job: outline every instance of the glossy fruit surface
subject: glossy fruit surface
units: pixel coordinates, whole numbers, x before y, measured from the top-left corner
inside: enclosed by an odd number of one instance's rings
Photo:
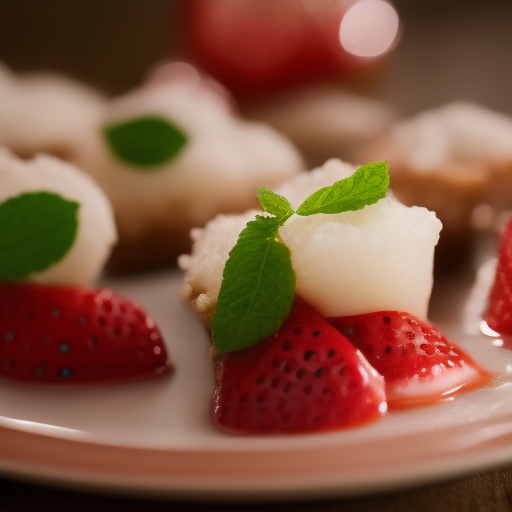
[[[327,319],[329,323],[350,340],[365,356],[369,362],[385,379],[387,401],[390,406],[407,406],[444,400],[458,391],[470,389],[481,385],[490,377],[483,368],[458,346],[451,342],[436,328],[408,313],[392,311],[383,311],[372,313]]]
[[[498,261],[494,283],[489,296],[487,309],[484,315],[484,319],[492,330],[504,335],[512,335],[512,220],[502,229],[498,245]]]
[[[161,334],[154,322],[138,305],[108,289],[93,290],[80,288],[34,285],[4,282],[0,284],[0,376],[11,379],[38,382],[78,382],[111,381],[149,376],[164,371],[167,366],[167,353]]]
[[[248,348],[222,355],[216,359],[216,387],[214,395],[214,422],[220,428],[232,433],[254,433],[295,432],[327,430],[352,426],[378,418],[386,411],[383,380],[369,365],[362,355],[337,331],[328,324],[314,309],[302,302],[296,302],[289,316],[275,334]]]

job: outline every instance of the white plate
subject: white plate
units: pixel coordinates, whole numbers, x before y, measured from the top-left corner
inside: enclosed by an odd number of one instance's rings
[[[340,496],[401,487],[435,480],[512,462],[512,352],[493,345],[492,338],[464,333],[459,308],[446,309],[445,303],[460,305],[467,287],[459,283],[451,283],[436,293],[434,313],[444,330],[497,375],[492,385],[436,406],[390,413],[381,421],[355,429],[319,434],[263,437],[230,436],[216,430],[210,422],[210,402],[213,386],[213,369],[208,359],[209,339],[200,322],[188,305],[181,302],[178,291],[183,276],[179,271],[111,281],[103,283],[140,302],[155,319],[163,331],[176,366],[175,375],[115,386],[48,386],[22,385],[3,381],[0,385],[0,471],[7,474],[77,486],[102,487],[126,493],[156,494],[196,500],[219,499],[293,499],[318,496]]]

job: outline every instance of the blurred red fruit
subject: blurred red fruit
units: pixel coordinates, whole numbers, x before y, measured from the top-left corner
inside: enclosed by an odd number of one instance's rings
[[[238,94],[257,94],[279,92],[292,86],[329,79],[370,62],[350,55],[341,46],[339,35],[340,23],[351,2],[336,0],[322,1],[276,0],[188,0],[185,5],[185,22],[184,39],[187,56]]]

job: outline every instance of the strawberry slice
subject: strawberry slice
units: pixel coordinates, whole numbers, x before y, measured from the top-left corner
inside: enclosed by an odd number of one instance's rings
[[[248,348],[221,355],[216,358],[216,386],[214,394],[214,422],[219,428],[232,433],[248,433],[299,432],[332,429],[351,426],[375,419],[382,415],[386,410],[383,380],[346,338],[333,328],[310,305],[296,301],[289,316],[276,332],[262,341]]]
[[[17,380],[41,382],[65,382],[108,381],[147,376],[162,372],[166,367],[167,354],[161,335],[153,320],[137,305],[107,289],[92,290],[79,288],[35,285],[4,282],[0,284],[0,376]]]
[[[496,272],[495,280],[489,296],[487,309],[483,317],[491,329],[503,335],[512,335],[512,221],[510,221],[501,232],[498,247],[498,262]]]
[[[410,406],[441,401],[446,399],[459,391],[473,389],[482,385],[488,380],[489,375],[484,369],[459,347],[448,341],[442,333],[432,326],[407,313],[392,311],[383,311],[373,313],[326,319],[353,343],[363,353],[370,363],[385,379],[387,399],[389,406]]]

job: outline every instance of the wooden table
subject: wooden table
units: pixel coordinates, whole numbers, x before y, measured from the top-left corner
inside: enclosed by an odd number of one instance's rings
[[[392,512],[412,511],[445,512],[503,512],[512,510],[512,467],[479,473],[468,477],[427,486],[395,492],[344,499],[332,499],[325,501],[250,503],[191,503],[110,496],[40,486],[0,477],[0,511],[5,512],[37,512],[41,511],[62,512],[157,512],[171,510],[175,512],[193,512],[207,510],[222,512],[255,512],[263,510],[267,512],[363,512],[367,511]]]

